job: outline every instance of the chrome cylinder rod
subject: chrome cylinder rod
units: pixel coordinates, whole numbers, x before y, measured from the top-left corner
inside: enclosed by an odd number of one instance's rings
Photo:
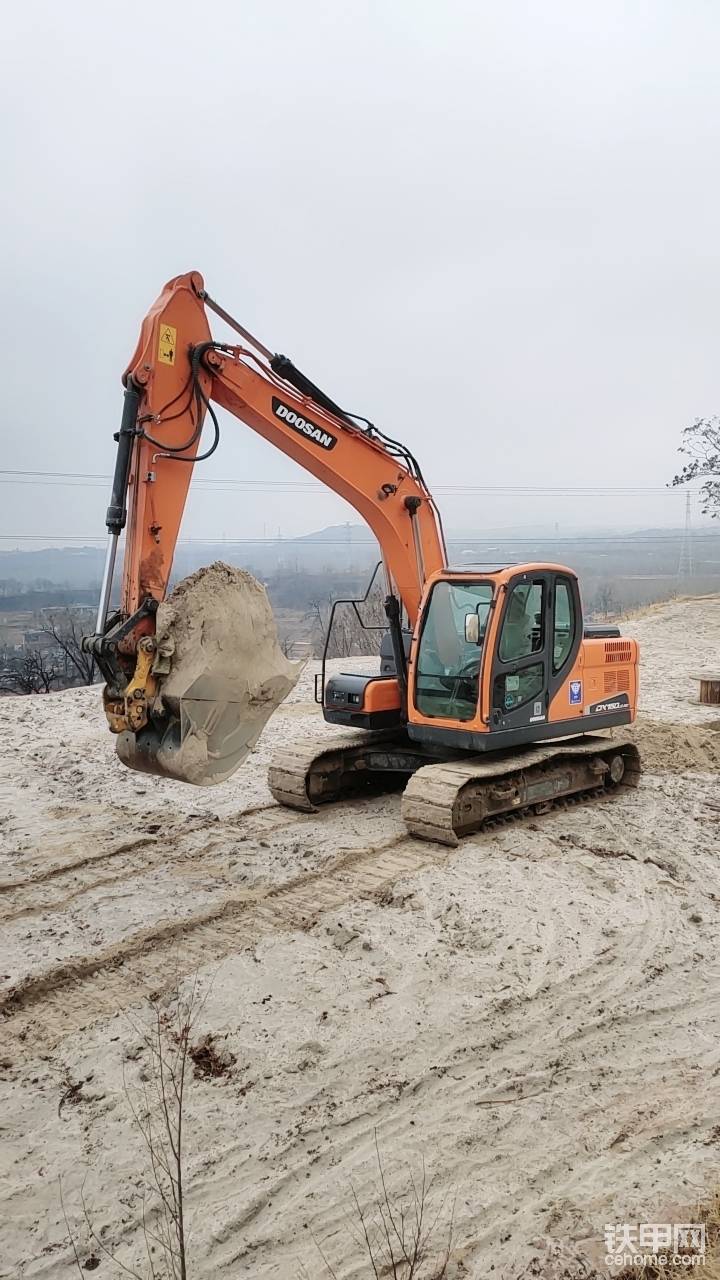
[[[106,555],[95,629],[95,635],[103,635],[108,614],[113,581],[119,535],[115,533],[110,533]]]
[[[105,516],[109,537],[96,623],[96,635],[101,636],[104,632],[109,608],[119,535],[126,524],[127,511],[126,504],[133,448],[137,432],[137,420],[142,391],[130,378],[125,390],[121,426],[116,439],[118,444],[110,503]]]

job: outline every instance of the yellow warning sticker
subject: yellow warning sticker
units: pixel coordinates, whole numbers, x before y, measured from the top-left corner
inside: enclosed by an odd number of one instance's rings
[[[176,328],[167,324],[162,324],[160,328],[158,348],[158,358],[160,362],[170,365],[174,365],[175,361],[177,334]]]

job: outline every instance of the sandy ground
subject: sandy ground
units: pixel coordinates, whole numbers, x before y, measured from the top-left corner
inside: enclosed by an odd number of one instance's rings
[[[185,1123],[192,1277],[322,1277],[318,1240],[342,1280],[368,1275],[347,1223],[353,1186],[361,1200],[373,1189],[376,1132],[393,1194],[424,1159],[438,1200],[456,1201],[452,1276],[515,1277],[537,1256],[550,1276],[553,1252],[572,1260],[601,1255],[606,1221],[660,1221],[716,1183],[720,1142],[720,953],[720,715],[696,704],[695,671],[719,661],[720,598],[661,606],[625,626],[643,645],[642,716],[637,733],[648,768],[639,791],[522,821],[461,842],[453,851],[405,837],[398,795],[355,802],[306,817],[274,806],[264,779],[274,745],[323,729],[312,700],[309,668],[237,776],[214,791],[128,773],[118,762],[93,689],[0,701],[0,1002],[4,1016],[0,1046],[0,1276],[55,1278],[77,1275],[60,1207],[58,1177],[83,1260],[92,1252],[79,1213],[82,1180],[96,1227],[127,1264],[141,1257],[142,1143],[130,1120],[122,1079],[136,1080],[144,1062],[131,1022],[143,1017],[143,998],[198,970],[205,1002],[198,1027],[236,1057],[228,1079],[192,1081]]]

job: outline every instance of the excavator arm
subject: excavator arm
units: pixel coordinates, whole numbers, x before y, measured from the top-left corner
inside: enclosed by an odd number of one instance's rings
[[[116,489],[127,492],[127,544],[123,571],[122,612],[131,616],[146,596],[164,599],[204,419],[213,402],[224,408],[349,502],[362,516],[378,540],[388,573],[413,624],[426,577],[447,563],[437,511],[412,455],[402,446],[344,414],[283,357],[274,356],[245,330],[243,346],[212,342],[205,303],[231,319],[207,297],[201,274],[194,272],[170,280],[144,320],[138,345],[123,380],[137,419],[121,428],[130,445],[125,481],[125,459],[120,457]],[[106,520],[111,537],[122,531],[124,501],[116,492]]]
[[[154,639],[156,609],[165,598],[194,465],[216,449],[220,429],[214,406],[222,407],[290,457],[356,508],[379,542],[386,572],[388,617],[399,638],[401,605],[414,626],[425,580],[447,563],[439,515],[411,452],[367,423],[346,413],[283,356],[274,355],[207,295],[201,274],[193,271],[169,281],[143,321],[137,346],[124,375],[125,396],[111,500],[106,517],[109,541],[95,635],[87,641],[107,681],[106,710],[112,730],[138,732],[146,723],[156,689]],[[126,528],[120,615],[108,617],[117,546]],[[243,340],[237,345],[212,340],[207,310],[216,312]],[[214,433],[209,443],[202,429],[210,417]]]

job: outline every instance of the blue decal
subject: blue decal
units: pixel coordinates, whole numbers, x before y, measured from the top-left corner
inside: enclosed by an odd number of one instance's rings
[[[579,680],[574,680],[570,682],[569,689],[569,698],[570,704],[579,705],[582,701],[582,682]]]

